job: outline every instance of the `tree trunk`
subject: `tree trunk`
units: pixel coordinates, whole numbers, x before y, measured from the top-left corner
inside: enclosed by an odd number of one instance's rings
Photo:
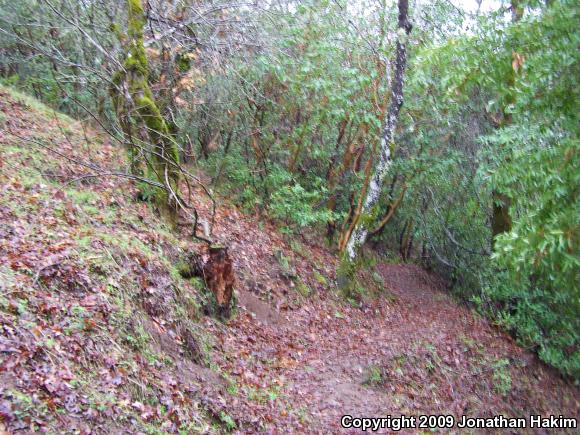
[[[379,161],[369,186],[363,208],[363,213],[369,214],[379,198],[381,189],[386,176],[392,163],[392,151],[394,144],[393,140],[401,107],[403,103],[403,90],[404,74],[406,66],[406,40],[412,28],[408,18],[408,0],[398,0],[398,27],[394,78],[392,82],[390,104],[385,121],[381,142]],[[357,252],[366,240],[368,233],[367,224],[363,220],[352,233],[346,246],[347,257],[351,262],[356,258]]]
[[[113,75],[112,82],[115,86],[111,91],[116,112],[122,129],[132,145],[132,124],[139,126],[144,130],[151,148],[149,151],[152,155],[152,164],[148,164],[149,169],[156,174],[158,181],[164,185],[166,189],[157,191],[156,198],[160,208],[160,212],[167,217],[172,225],[176,226],[178,209],[175,197],[179,187],[179,172],[178,168],[179,160],[178,148],[166,121],[161,112],[148,83],[149,69],[148,61],[143,42],[143,30],[146,23],[146,19],[141,0],[128,0],[128,32],[129,42],[126,56],[123,67]],[[137,159],[143,153],[132,146],[130,152],[132,170],[138,170],[140,163]]]
[[[495,244],[495,238],[500,234],[511,231],[512,222],[509,211],[511,203],[511,199],[506,195],[494,190],[492,193],[493,203],[492,230],[493,241]]]
[[[492,193],[493,206],[492,223],[492,246],[495,242],[496,236],[511,230],[512,223],[510,215],[511,198],[495,189]],[[520,0],[511,0],[512,23],[515,23],[523,17],[523,7]],[[508,88],[513,88],[515,84],[515,77],[518,69],[517,60],[517,54],[514,50],[512,68],[508,80]],[[509,97],[506,105],[503,109],[503,120],[501,126],[505,126],[512,123],[512,114],[506,112],[506,107],[511,104],[515,103],[515,97]]]
[[[210,257],[203,269],[203,274],[208,287],[214,295],[216,300],[218,317],[225,319],[229,318],[231,314],[233,294],[235,282],[235,276],[233,270],[233,263],[226,247],[217,245],[214,245],[209,248],[209,253]]]
[[[403,185],[401,189],[400,193],[396,200],[392,201],[387,208],[386,214],[381,220],[375,229],[370,232],[370,236],[376,236],[382,233],[386,225],[391,219],[404,197],[407,189],[407,185]]]

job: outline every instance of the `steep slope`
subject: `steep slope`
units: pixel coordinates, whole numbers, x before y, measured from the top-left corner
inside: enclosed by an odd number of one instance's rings
[[[357,305],[345,302],[334,291],[336,256],[306,236],[291,240],[279,234],[273,224],[246,215],[222,200],[215,219],[215,239],[229,246],[237,274],[238,312],[227,326],[204,315],[205,294],[201,280],[181,278],[179,268],[191,252],[204,252],[204,246],[191,240],[190,224],[184,221],[179,234],[170,232],[148,204],[135,201],[136,189],[127,179],[110,175],[93,176],[97,166],[109,174],[123,169],[122,151],[110,144],[105,136],[10,90],[0,89],[0,430],[99,433],[193,433],[218,432],[337,433],[341,415],[378,416],[408,414],[497,415],[525,416],[530,414],[579,416],[579,392],[503,334],[443,293],[440,281],[414,266],[378,264],[365,286],[383,289],[380,297]],[[210,205],[199,191],[196,206],[208,220]]]
[[[0,390],[1,397],[0,418],[10,430],[54,430],[58,428],[105,433],[116,432],[122,428],[132,428],[136,431],[166,430],[202,431],[210,429],[214,415],[200,404],[199,393],[202,382],[220,386],[220,377],[206,367],[209,355],[205,349],[210,338],[198,322],[201,317],[199,293],[192,284],[179,276],[176,265],[187,247],[168,231],[146,204],[133,202],[134,188],[123,178],[98,176],[84,164],[97,165],[113,173],[122,160],[120,151],[77,122],[56,113],[32,100],[2,89],[0,93],[0,183],[2,191],[0,197]]]
[[[227,413],[235,384],[218,363],[229,359],[222,348],[225,326],[204,315],[205,293],[200,279],[185,280],[178,273],[191,252],[204,252],[204,246],[191,241],[191,224],[184,222],[181,234],[172,233],[148,204],[134,201],[138,190],[126,179],[113,174],[125,171],[123,152],[110,144],[107,137],[10,89],[0,88],[0,393],[0,429],[34,431],[63,429],[109,433],[125,430],[132,432],[207,432],[231,429],[237,425]],[[265,319],[279,320],[278,311],[296,304],[302,295],[288,289],[299,287],[303,293],[321,285],[313,277],[290,280],[298,272],[288,264],[293,256],[269,223],[263,232],[256,225],[237,227],[236,222],[243,217],[234,207],[219,208],[217,238],[229,243],[235,259],[241,301]],[[244,403],[250,408],[255,403],[250,399],[234,407],[245,416]],[[262,301],[277,296],[277,309]],[[199,202],[200,211],[209,210],[209,202]],[[304,258],[302,272],[314,269]]]

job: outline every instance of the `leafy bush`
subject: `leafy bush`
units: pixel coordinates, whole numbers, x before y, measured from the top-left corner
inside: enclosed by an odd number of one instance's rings
[[[528,140],[514,150],[509,161],[496,175],[497,182],[503,185],[515,202],[514,206],[521,211],[514,222],[512,231],[497,237],[496,250],[492,257],[504,272],[486,288],[485,294],[496,309],[495,315],[502,324],[513,330],[523,343],[538,347],[540,358],[567,374],[576,377],[580,376],[580,210],[580,147],[574,139],[562,139],[556,134],[539,134],[534,137],[528,136]]]
[[[277,191],[272,195],[269,209],[272,217],[288,222],[294,223],[299,227],[311,226],[327,222],[332,214],[326,208],[318,209],[313,206],[314,202],[320,201],[320,192],[307,192],[299,183],[292,186],[284,186]]]

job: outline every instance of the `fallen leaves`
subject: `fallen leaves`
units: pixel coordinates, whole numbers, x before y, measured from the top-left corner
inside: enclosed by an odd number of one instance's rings
[[[156,231],[159,222],[148,206],[131,202],[132,186],[124,181],[98,178],[76,190],[92,192],[84,208],[74,189],[60,190],[57,183],[27,176],[38,162],[1,131],[0,142],[10,141],[10,152],[0,146],[0,325],[0,431],[53,431],[65,427],[81,433],[131,431],[153,428],[165,432],[209,430],[206,415],[216,422],[234,423],[240,432],[335,432],[341,414],[382,415],[387,410],[394,413],[545,413],[553,409],[572,415],[578,411],[577,390],[566,385],[511,341],[437,290],[439,283],[413,265],[380,265],[382,276],[396,298],[382,298],[359,310],[332,296],[336,258],[327,248],[305,238],[292,249],[271,223],[263,221],[261,229],[253,216],[243,215],[233,205],[223,204],[216,213],[214,236],[229,246],[239,280],[238,293],[252,296],[227,326],[196,315],[195,298],[191,310],[176,312],[177,300],[197,296],[191,283],[175,280],[170,269],[185,251],[193,249],[188,226],[178,241]],[[0,92],[0,105],[10,127],[37,136],[48,133],[58,140],[58,129]],[[526,355],[527,364],[509,366],[514,394],[498,395],[492,385],[498,361]],[[82,175],[82,169],[42,154],[43,171],[54,181]],[[109,145],[91,147],[93,156],[103,168],[117,163],[119,150]],[[382,380],[371,388],[363,384],[368,367],[378,367]],[[306,300],[294,289],[297,276],[315,292]],[[201,216],[210,216],[211,205],[198,194],[195,200]],[[64,141],[61,149],[73,157],[84,151]],[[514,55],[514,70],[521,68],[525,59]],[[211,370],[199,355],[211,354]],[[85,140],[72,134],[71,142]],[[285,261],[292,274],[284,273]]]

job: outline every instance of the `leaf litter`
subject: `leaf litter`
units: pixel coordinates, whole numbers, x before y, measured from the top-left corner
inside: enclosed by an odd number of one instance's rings
[[[299,245],[280,234],[267,218],[245,214],[223,198],[215,216],[214,238],[229,246],[237,276],[238,314],[225,325],[202,314],[203,293],[195,281],[180,279],[173,266],[190,252],[203,252],[202,246],[192,241],[186,221],[177,236],[164,228],[151,206],[135,202],[136,188],[124,179],[96,177],[69,184],[86,174],[86,170],[22,139],[31,139],[57,145],[59,151],[72,159],[84,159],[115,171],[120,151],[98,132],[67,119],[39,112],[17,96],[1,90],[0,107],[6,118],[0,139],[0,431],[66,431],[81,433],[204,433],[231,431],[243,433],[337,433],[341,415],[366,416],[445,414],[473,416],[551,414],[579,417],[579,388],[569,384],[505,334],[448,296],[443,282],[414,265],[377,264],[376,270],[385,282],[385,293],[355,306],[343,300],[335,289],[337,257],[312,234],[300,235]],[[195,205],[208,220],[210,205],[199,193]],[[85,143],[84,127],[91,144]]]

